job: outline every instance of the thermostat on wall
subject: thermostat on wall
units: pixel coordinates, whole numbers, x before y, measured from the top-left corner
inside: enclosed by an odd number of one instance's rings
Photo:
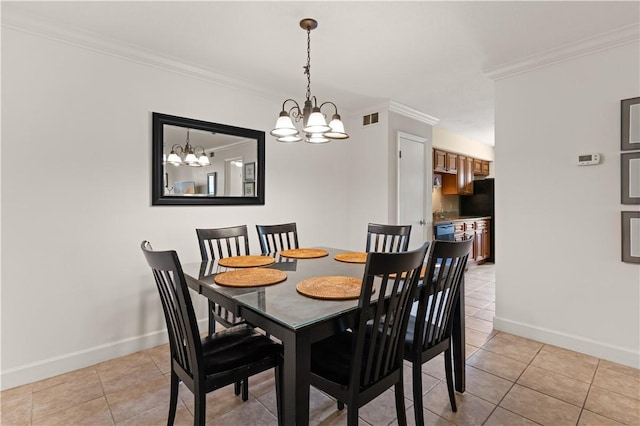
[[[582,155],[579,155],[578,158],[578,163],[576,163],[580,166],[591,165],[595,165],[600,163],[600,158],[601,160],[600,154],[586,154]]]

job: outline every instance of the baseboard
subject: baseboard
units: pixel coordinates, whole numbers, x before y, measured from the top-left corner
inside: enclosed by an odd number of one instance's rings
[[[635,352],[631,349],[618,346],[611,345],[577,336],[518,322],[505,319],[496,316],[494,319],[494,329],[506,332],[541,342],[571,350],[640,369],[640,353]]]
[[[0,390],[4,390],[52,377],[89,366],[115,358],[133,353],[166,343],[168,339],[167,329],[164,329],[106,344],[23,365],[12,369],[4,370],[0,373]],[[207,330],[207,318],[197,321],[201,330]]]

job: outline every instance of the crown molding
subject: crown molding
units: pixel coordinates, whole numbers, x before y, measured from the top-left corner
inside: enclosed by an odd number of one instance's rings
[[[494,80],[499,80],[530,71],[583,56],[591,54],[640,41],[640,25],[636,24],[627,26],[575,42],[569,43],[537,54],[531,55],[519,60],[484,69],[482,71],[488,77]]]
[[[188,64],[167,56],[130,44],[108,39],[89,32],[75,29],[68,29],[58,23],[13,10],[3,10],[1,27],[38,36],[47,39],[129,61],[183,75],[217,85],[249,92],[255,95],[270,99],[280,99],[282,95],[242,80],[213,72],[205,68]]]
[[[397,113],[402,115],[416,120],[430,125],[436,125],[440,120],[434,117],[392,100],[390,100],[388,107],[389,111]]]

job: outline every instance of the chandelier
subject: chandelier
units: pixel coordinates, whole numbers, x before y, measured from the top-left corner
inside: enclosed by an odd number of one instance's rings
[[[298,142],[303,140],[298,129],[294,125],[292,119],[297,122],[302,121],[305,142],[314,143],[326,143],[333,139],[345,139],[349,137],[345,132],[341,118],[334,103],[329,101],[322,103],[318,108],[316,97],[311,95],[310,84],[310,32],[318,26],[317,20],[307,18],[300,21],[300,27],[307,31],[307,62],[303,72],[307,77],[306,99],[302,109],[294,99],[286,99],[283,103],[282,109],[277,120],[275,128],[270,133],[280,142]],[[328,125],[325,116],[320,110],[326,105],[332,105],[335,111]],[[287,112],[287,103],[292,106]]]
[[[187,136],[185,146],[183,147],[178,144],[174,144],[169,155],[165,161],[175,166],[184,165],[194,167],[198,167],[210,165],[210,162],[203,147],[199,146],[194,147],[190,144],[189,135],[189,129],[187,129]],[[198,150],[202,150],[199,155],[196,154]]]

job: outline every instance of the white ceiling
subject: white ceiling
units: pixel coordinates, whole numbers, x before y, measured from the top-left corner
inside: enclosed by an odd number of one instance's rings
[[[484,143],[493,144],[494,103],[493,82],[484,71],[640,22],[640,2],[519,2],[326,2],[214,2],[152,1],[127,2],[3,2],[2,15],[20,14],[44,22],[61,25],[68,31],[86,34],[198,67],[229,79],[242,81],[267,93],[304,100],[306,81],[302,68],[306,60],[306,33],[297,25],[301,18],[310,17],[317,19],[320,26],[311,34],[311,89],[320,101],[331,100],[338,104],[343,116],[357,112],[389,99],[439,119],[439,126]],[[274,104],[274,121],[280,108],[280,104]]]

